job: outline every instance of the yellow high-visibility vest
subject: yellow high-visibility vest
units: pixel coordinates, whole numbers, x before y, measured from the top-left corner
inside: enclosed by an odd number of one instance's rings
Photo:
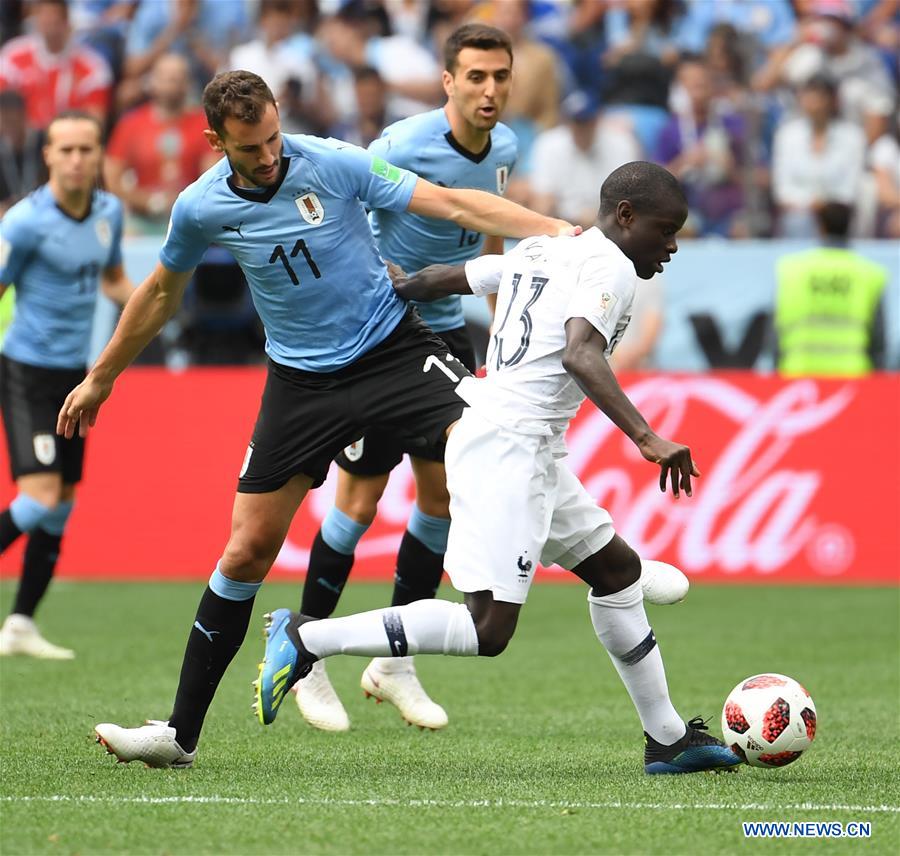
[[[10,285],[6,289],[0,298],[0,345],[2,345],[6,330],[12,322],[15,304],[15,291],[14,286]]]
[[[873,370],[869,350],[873,323],[887,279],[887,270],[849,249],[833,247],[823,247],[782,257],[777,266],[778,286],[774,320],[779,342],[778,372],[788,376],[851,377],[864,375]]]

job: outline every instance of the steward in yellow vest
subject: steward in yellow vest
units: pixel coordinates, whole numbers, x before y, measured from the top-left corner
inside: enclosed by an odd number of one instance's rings
[[[883,322],[880,305],[888,274],[884,268],[866,259],[846,246],[852,210],[844,203],[828,202],[816,213],[824,241],[822,247],[782,257],[777,266],[777,291],[774,321],[778,348],[777,366],[779,373],[788,376],[852,377],[863,376],[880,367],[883,359]]]

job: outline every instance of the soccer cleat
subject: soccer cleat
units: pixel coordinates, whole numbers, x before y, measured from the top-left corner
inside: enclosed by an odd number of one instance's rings
[[[72,650],[55,645],[44,638],[40,633],[31,617],[19,614],[10,614],[0,628],[0,656],[22,655],[40,659],[57,660],[69,660],[74,658],[75,654]]]
[[[367,698],[374,697],[377,702],[388,701],[397,707],[403,719],[409,724],[433,730],[444,728],[448,723],[448,716],[442,707],[430,699],[418,679],[412,657],[408,657],[401,662],[396,662],[389,658],[376,658],[372,660],[363,673],[360,684]]]
[[[689,581],[685,574],[677,568],[669,564],[653,560],[642,559],[641,584],[644,601],[659,605],[666,605],[679,602],[686,597],[689,587]]]
[[[678,741],[671,745],[663,745],[645,733],[645,749],[644,766],[646,774],[677,774],[707,771],[734,771],[742,760],[724,743],[708,733],[708,726],[699,716],[688,721],[686,734]]]
[[[188,754],[176,741],[176,731],[165,722],[157,720],[148,720],[148,724],[140,727],[132,728],[124,728],[111,723],[100,723],[95,728],[97,742],[104,746],[108,753],[116,756],[119,762],[124,763],[139,761],[152,768],[171,768],[184,769],[192,766],[196,756],[196,749]]]
[[[265,614],[264,636],[266,640],[264,659],[259,665],[259,676],[253,683],[255,690],[255,701],[252,706],[261,724],[266,725],[273,723],[286,693],[301,678],[308,674],[316,658],[305,649],[300,641],[297,628],[304,623],[314,619],[298,615],[285,608]]]
[[[324,661],[316,661],[308,674],[297,682],[292,689],[295,695],[297,705],[302,716],[311,726],[324,731],[341,732],[349,730],[350,726],[349,716],[336,693],[327,675]]]

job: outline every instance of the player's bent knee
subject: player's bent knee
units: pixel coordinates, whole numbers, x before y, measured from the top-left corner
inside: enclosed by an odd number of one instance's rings
[[[607,594],[619,591],[637,581],[641,575],[641,560],[638,554],[622,539],[617,534],[607,546],[586,560],[574,571],[598,593]]]
[[[479,631],[478,638],[478,652],[479,656],[492,657],[500,656],[506,648],[510,640],[509,637],[500,636],[493,634],[486,634],[483,636]]]
[[[449,518],[450,514],[449,508],[450,504],[450,498],[449,493],[445,491],[442,495],[425,495],[417,492],[416,503],[421,512],[431,517],[442,518]]]
[[[641,561],[640,557],[635,550],[626,544],[626,549],[623,556],[621,567],[617,569],[627,585],[637,581],[640,577],[641,573]]]
[[[230,541],[223,554],[220,564],[220,568],[224,576],[237,581],[248,582],[258,582],[263,580],[273,564],[281,545],[273,542],[270,538],[258,537]]]
[[[370,526],[373,522],[377,513],[377,506],[380,495],[376,497],[364,496],[354,496],[340,508],[352,521],[364,526]]]
[[[42,505],[51,510],[64,498],[62,484],[58,477],[41,476],[23,477],[17,482],[19,492],[25,494]]]
[[[483,621],[476,625],[476,631],[478,639],[478,656],[495,657],[503,653],[510,641],[515,629],[515,624]]]

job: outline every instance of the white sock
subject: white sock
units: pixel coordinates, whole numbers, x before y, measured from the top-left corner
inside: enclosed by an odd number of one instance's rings
[[[312,621],[300,626],[299,633],[303,644],[311,653],[321,658],[341,654],[381,657],[404,657],[418,653],[475,656],[478,652],[478,638],[471,614],[465,605],[441,600],[422,600],[407,605],[361,613],[345,617]]]
[[[609,654],[636,708],[644,730],[654,739],[665,745],[670,745],[685,735],[686,725],[670,702],[662,657],[644,611],[641,583],[637,581],[621,591],[598,598],[589,592],[588,597],[591,619],[598,638]]]
[[[378,670],[384,673],[393,673],[414,671],[414,659],[411,655],[404,657],[379,657],[373,658],[372,663]]]

